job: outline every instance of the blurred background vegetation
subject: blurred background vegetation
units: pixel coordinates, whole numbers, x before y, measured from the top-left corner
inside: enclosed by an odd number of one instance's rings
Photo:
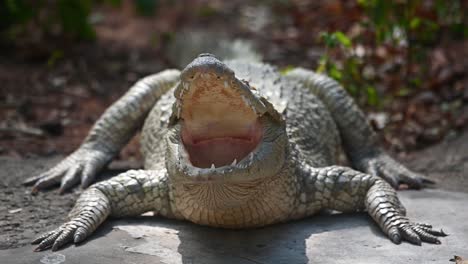
[[[0,153],[21,156],[71,152],[82,139],[91,125],[107,105],[120,96],[134,81],[143,76],[170,67],[181,66],[180,54],[191,47],[195,38],[183,37],[194,32],[204,32],[201,38],[216,44],[224,40],[246,40],[266,61],[277,65],[282,72],[298,66],[310,68],[329,75],[341,83],[368,113],[371,122],[378,131],[389,149],[401,153],[427,146],[462,131],[468,123],[468,1],[464,0],[320,0],[316,1],[290,0],[233,1],[207,0],[181,1],[154,0],[0,0],[0,80],[3,84],[0,100]],[[123,157],[137,157],[137,146],[131,144],[122,154]]]

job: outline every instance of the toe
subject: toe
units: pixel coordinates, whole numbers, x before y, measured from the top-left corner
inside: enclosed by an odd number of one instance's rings
[[[418,228],[432,235],[442,237],[448,236],[442,229],[440,230],[436,230],[432,229],[432,226],[428,226],[430,227],[421,224],[417,224],[417,228]]]
[[[78,243],[83,241],[88,235],[89,232],[88,232],[86,228],[82,227],[79,227],[75,233],[74,236],[74,243]]]
[[[430,243],[439,244],[441,243],[437,237],[433,235],[432,235],[425,231],[419,228],[414,228],[415,233],[417,233],[422,241]]]
[[[388,235],[392,242],[396,244],[400,244],[402,239],[400,233],[396,227],[394,227],[389,230]]]
[[[32,193],[34,194],[38,192],[38,191],[59,184],[63,174],[65,173],[65,170],[54,170],[48,172],[44,174],[44,177],[37,181],[33,187],[32,189]]]
[[[51,235],[57,231],[55,230],[53,230],[51,231],[41,235],[33,240],[31,243],[32,244],[38,244]]]
[[[71,242],[73,240],[73,236],[75,228],[73,227],[69,227],[57,238],[52,246],[52,251],[56,251],[57,250],[67,243]]]
[[[52,233],[52,234],[40,242],[38,246],[33,250],[37,252],[39,251],[42,251],[46,249],[50,248],[55,241],[57,237],[61,234],[61,230],[60,229],[53,232]]]
[[[65,176],[62,178],[61,183],[60,189],[59,191],[61,195],[72,187],[79,183],[80,179],[80,174],[81,170],[80,166],[74,166],[66,172]]]
[[[94,181],[98,168],[97,166],[91,163],[92,164],[87,164],[84,169],[82,174],[81,185],[81,186],[83,189],[88,187]]]
[[[394,173],[385,166],[383,165],[378,167],[379,174],[378,175],[382,178],[388,183],[395,189],[397,189],[399,185],[399,180],[395,173]]]
[[[401,233],[403,238],[413,244],[417,245],[421,245],[421,240],[418,234],[412,229],[411,225],[405,225],[400,228]]]
[[[30,177],[26,179],[22,182],[22,184],[27,186],[30,185],[34,184],[45,176],[43,172],[42,174],[35,176]]]

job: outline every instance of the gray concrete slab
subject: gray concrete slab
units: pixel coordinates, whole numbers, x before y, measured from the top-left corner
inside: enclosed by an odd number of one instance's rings
[[[420,247],[405,243],[396,246],[390,242],[366,214],[323,215],[290,223],[277,225],[259,229],[238,231],[217,229],[199,226],[187,222],[166,220],[148,216],[107,222],[90,240],[80,246],[71,246],[55,253],[49,251],[37,253],[32,252],[33,246],[26,246],[0,251],[0,263],[42,263],[46,264],[73,263],[193,263],[369,263],[450,263],[449,259],[456,255],[468,257],[468,194],[436,190],[425,190],[421,191],[401,191],[400,196],[412,219],[430,223],[437,227],[442,227],[450,236],[441,239],[442,245],[424,244]]]
[[[85,243],[79,246],[71,246],[56,253],[48,252],[33,253],[33,246],[26,244],[35,236],[62,223],[80,192],[79,187],[64,195],[60,195],[54,190],[34,196],[29,195],[29,188],[21,185],[22,180],[55,164],[61,157],[44,158],[16,159],[9,157],[0,157],[0,264],[31,263],[57,264],[62,263],[252,263],[445,263],[456,254],[468,258],[468,153],[468,131],[458,137],[418,152],[400,158],[410,168],[422,172],[432,179],[437,180],[436,190],[402,191],[399,194],[412,219],[427,222],[442,228],[451,235],[442,239],[442,245],[424,244],[420,247],[408,244],[394,245],[385,237],[366,214],[319,216],[304,220],[255,230],[234,231],[209,228],[183,222],[147,217],[108,221]],[[104,174],[111,176],[119,172],[107,170]]]

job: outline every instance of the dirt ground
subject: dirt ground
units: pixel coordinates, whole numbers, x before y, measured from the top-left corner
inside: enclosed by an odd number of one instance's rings
[[[56,189],[34,195],[30,193],[31,187],[22,186],[21,182],[26,178],[41,172],[57,163],[63,157],[59,156],[44,158],[33,158],[21,159],[3,156],[0,157],[0,249],[4,249],[21,246],[30,243],[30,240],[39,233],[61,224],[63,222],[82,190],[76,187],[72,191],[62,195],[59,195]],[[101,175],[100,180],[106,179],[123,171],[138,166],[137,164],[126,162],[115,162]]]

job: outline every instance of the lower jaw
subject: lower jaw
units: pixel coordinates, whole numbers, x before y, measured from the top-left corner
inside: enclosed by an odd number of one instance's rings
[[[201,141],[202,142],[185,144],[185,148],[189,155],[191,163],[196,167],[202,168],[219,167],[235,164],[241,160],[254,150],[258,143],[253,140],[224,137]]]

